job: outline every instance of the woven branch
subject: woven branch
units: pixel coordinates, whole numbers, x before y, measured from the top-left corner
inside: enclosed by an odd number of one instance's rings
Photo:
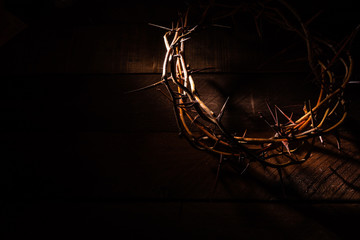
[[[298,22],[297,27],[291,24],[278,9],[262,7],[261,14],[269,17],[271,21],[282,23],[285,28],[298,33],[305,42],[307,49],[309,64],[314,72],[314,76],[320,80],[319,94],[314,105],[308,100],[303,109],[303,115],[297,119],[287,116],[279,107],[275,106],[275,113],[268,107],[273,119],[273,125],[262,116],[275,133],[272,137],[259,137],[237,136],[224,128],[221,121],[227,101],[224,104],[219,113],[214,113],[201,99],[196,88],[196,82],[193,76],[194,70],[189,69],[185,55],[185,42],[196,27],[188,27],[187,22],[187,14],[178,20],[177,25],[168,30],[163,36],[166,52],[163,63],[161,81],[155,85],[163,84],[166,88],[173,106],[175,116],[180,133],[196,148],[219,154],[223,156],[231,156],[237,158],[246,158],[252,161],[257,161],[267,166],[279,168],[294,164],[302,163],[310,158],[312,147],[318,137],[322,143],[322,136],[334,130],[343,122],[347,115],[346,103],[344,99],[344,89],[349,81],[353,66],[351,57],[348,52],[343,52],[344,46],[340,47],[338,51],[325,41],[311,37],[306,27],[293,9],[286,5],[285,6]],[[287,119],[288,123],[280,123],[277,116],[278,112]],[[341,78],[335,68],[342,64]],[[320,54],[326,52],[322,49],[327,49],[327,57]]]

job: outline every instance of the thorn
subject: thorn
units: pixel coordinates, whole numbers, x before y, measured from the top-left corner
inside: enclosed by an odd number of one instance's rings
[[[341,150],[341,146],[340,139],[337,139],[337,147],[340,152]]]
[[[275,124],[277,125],[276,119],[270,107],[268,102],[266,101],[265,101],[269,111],[271,114],[273,118]]]
[[[337,143],[337,147],[340,152],[341,150],[341,143],[340,139],[339,134],[338,132],[335,132],[334,135],[336,139]]]
[[[163,80],[160,81],[150,85],[140,88],[133,90],[129,90],[131,91],[124,92],[124,94],[127,94],[136,92],[152,88],[153,87],[155,87],[165,82],[164,78]]]
[[[325,144],[321,135],[319,135],[319,139],[322,145],[325,147]]]
[[[245,172],[248,168],[250,164],[249,162],[248,162],[243,170],[240,174],[241,175],[245,173]]]
[[[238,161],[239,164],[244,165],[246,159],[244,154],[240,152],[239,154]],[[248,168],[250,164],[250,161],[247,161],[245,166],[244,168],[240,173],[240,175],[244,174],[245,172]]]
[[[194,69],[189,71],[190,74],[200,72],[206,70],[215,69],[215,67],[206,67],[204,68],[198,69]]]
[[[284,145],[286,149],[289,154],[290,156],[291,154],[289,147],[289,143],[286,141],[282,141],[283,146]]]
[[[180,41],[180,42],[184,42],[192,38],[190,37],[186,38],[182,38]]]
[[[305,114],[308,112],[306,105],[306,100],[304,103],[303,110]]]
[[[198,26],[199,25],[195,25],[193,28],[188,31],[190,33],[195,30]]]
[[[285,116],[293,125],[294,123],[291,118],[292,118],[293,113],[292,112],[289,118],[276,104],[275,107],[279,110],[281,114]]]
[[[243,137],[244,139],[245,137],[247,132],[247,128],[244,132]]]
[[[217,121],[220,121],[224,113],[225,108],[229,99],[229,98],[228,96],[220,111],[217,117],[216,116]]]
[[[351,34],[342,41],[343,43],[341,47],[340,47],[335,55],[328,65],[328,68],[333,64],[338,57],[339,55],[345,48],[349,43],[353,43],[352,42],[355,37],[357,33],[360,28],[360,23],[352,32]]]
[[[315,19],[324,12],[322,11],[324,10],[321,10],[319,11],[313,16],[308,20],[305,22],[306,27],[308,25]]]
[[[232,27],[218,24],[212,24],[211,26],[223,28],[232,29]]]
[[[163,26],[151,23],[148,23],[148,25],[156,27],[162,29],[169,30],[167,31],[171,31],[174,30]]]

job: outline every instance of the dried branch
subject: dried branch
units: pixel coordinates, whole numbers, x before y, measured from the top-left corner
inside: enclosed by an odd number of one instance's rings
[[[304,40],[307,50],[308,60],[314,74],[321,81],[319,95],[313,107],[309,100],[305,100],[304,114],[297,119],[293,119],[293,113],[289,117],[277,106],[272,110],[270,104],[265,102],[275,124],[271,124],[260,112],[260,116],[274,132],[273,137],[246,137],[247,130],[241,137],[231,133],[223,127],[221,120],[224,114],[228,97],[217,116],[205,103],[197,93],[196,82],[192,75],[200,70],[189,69],[185,55],[185,41],[189,39],[189,35],[196,30],[197,25],[191,29],[187,24],[188,12],[178,20],[177,24],[170,29],[165,27],[154,24],[150,25],[167,30],[163,37],[166,50],[163,65],[161,81],[133,91],[134,92],[151,88],[163,84],[168,92],[173,106],[175,118],[181,135],[185,136],[188,141],[196,148],[219,154],[220,158],[218,170],[219,170],[224,156],[247,158],[250,161],[256,161],[266,166],[280,168],[294,164],[301,164],[311,157],[312,147],[318,137],[323,144],[322,136],[337,128],[347,116],[346,104],[343,95],[344,89],[349,81],[353,66],[351,57],[347,51],[343,51],[354,36],[353,32],[336,51],[327,41],[312,37],[306,26],[313,18],[304,24],[295,10],[284,1],[280,0],[278,4],[289,11],[293,19],[297,20],[297,24],[292,23],[283,12],[273,6],[257,5],[251,10],[256,16],[256,21],[261,14],[271,21],[276,22],[288,30],[296,32]],[[244,8],[240,6],[217,18],[222,18],[231,16]],[[206,7],[200,23],[202,24],[210,8],[217,5],[213,0],[210,5]],[[344,67],[342,78],[334,77],[340,75],[337,71],[339,65]],[[281,124],[278,112],[286,118],[287,122]],[[326,52],[326,56],[320,56],[316,53]]]

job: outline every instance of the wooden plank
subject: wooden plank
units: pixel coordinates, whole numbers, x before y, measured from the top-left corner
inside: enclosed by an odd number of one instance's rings
[[[3,122],[2,126],[7,129],[62,129],[124,131],[177,131],[171,104],[165,96],[155,88],[140,92],[125,94],[125,92],[146,86],[160,80],[160,74],[137,74],[131,75],[46,75],[20,76],[2,76],[4,94],[1,102],[2,110],[5,114],[1,121]],[[193,76],[197,83],[198,91],[206,104],[215,112],[219,112],[226,98],[231,97],[223,119],[224,125],[233,131],[241,133],[247,129],[249,134],[270,130],[267,125],[259,117],[258,112],[262,112],[265,116],[270,115],[265,104],[267,99],[272,105],[276,104],[289,114],[295,110],[302,111],[302,104],[305,98],[318,91],[308,82],[304,80],[304,75],[294,74],[247,74],[243,75],[229,74],[200,74]],[[284,82],[289,83],[289,88],[282,87]],[[297,88],[296,92],[291,91],[292,86]],[[160,91],[165,91],[164,87],[159,87]]]
[[[83,74],[98,73],[161,73],[165,49],[162,36],[165,32],[150,26],[145,23],[117,23],[112,24],[51,27],[48,31],[43,31],[44,26],[32,26],[16,38],[16,40],[7,44],[6,49],[1,49],[0,62],[2,67],[1,72],[14,74],[23,73],[79,73]],[[271,36],[262,41],[257,37],[248,33],[232,34],[230,30],[211,28],[199,33],[194,34],[188,42],[187,54],[188,62],[193,68],[213,67],[218,72],[248,72],[254,71],[277,72],[281,71],[292,72],[304,71],[307,65],[303,61],[297,62],[286,62],[291,58],[299,58],[295,56],[291,56],[276,58],[271,57],[284,47]],[[274,44],[272,48],[265,47]]]
[[[125,92],[147,86],[160,80],[160,74],[137,74],[131,75],[46,75],[20,76],[3,76],[2,88],[1,110],[4,114],[1,126],[5,129],[36,129],[40,130],[53,129],[69,129],[97,131],[158,131],[177,131],[171,103],[160,91],[155,88],[135,93],[125,94]],[[229,97],[229,102],[223,118],[224,125],[233,132],[241,134],[247,129],[249,136],[268,131],[269,128],[259,116],[259,112],[272,119],[265,103],[267,99],[271,106],[277,105],[288,114],[302,111],[303,103],[307,98],[315,100],[318,90],[306,77],[300,74],[198,74],[194,76],[201,98],[215,113],[219,112],[226,98]],[[360,102],[356,87],[349,86],[348,96],[351,101],[349,116],[344,126],[350,131],[354,132],[358,131],[359,112],[356,107]],[[166,90],[162,87],[158,87],[162,91]]]
[[[30,8],[34,15],[27,13],[35,19],[26,31],[19,35],[0,50],[1,73],[152,73],[161,71],[165,50],[162,37],[165,31],[146,25],[150,22],[170,27],[172,21],[176,21],[178,9],[186,9],[186,4],[164,3],[149,2],[129,5],[112,1],[92,3],[85,1],[63,10],[46,6],[47,12],[41,14],[39,8],[42,4],[33,5],[24,3],[17,7]],[[214,67],[217,72],[249,72],[253,71],[276,72],[283,71],[290,72],[307,70],[305,44],[291,32],[285,32],[269,24],[262,23],[264,29],[262,38],[258,37],[253,16],[247,12],[236,17],[238,22],[234,23],[231,19],[227,19],[225,24],[229,24],[231,28],[207,27],[200,27],[187,42],[187,57],[190,65],[195,68]],[[351,4],[344,4],[342,8],[331,6],[325,14],[314,21],[314,30],[339,41],[356,27],[356,12],[351,8]],[[302,5],[297,5],[306,19],[310,19],[316,13],[315,8],[324,10],[324,4],[309,3]],[[199,6],[195,6],[193,14],[200,16],[201,12]],[[286,48],[285,54],[276,55]],[[314,5],[314,9],[303,6]],[[326,3],[326,8],[331,4]]]
[[[122,200],[151,199],[173,200],[180,199],[189,200],[204,199],[261,200],[268,201],[281,199],[323,201],[329,200],[344,201],[358,201],[360,197],[359,185],[360,187],[359,149],[356,143],[344,141],[343,150],[340,154],[330,141],[326,149],[320,148],[314,152],[312,158],[302,165],[288,167],[283,170],[284,182],[282,186],[277,171],[266,168],[255,162],[242,174],[243,164],[230,164],[225,162],[221,169],[219,181],[215,190],[214,186],[219,157],[192,148],[185,139],[179,138],[176,133],[120,133],[98,132],[10,132],[2,134],[2,151],[5,156],[2,166],[2,176],[7,186],[7,199],[61,199],[65,198],[84,199]]]
[[[154,89],[124,96],[124,91],[137,88],[158,81],[159,75],[62,75],[4,76],[1,89],[5,92],[1,95],[2,147],[6,148],[3,155],[11,156],[3,163],[3,174],[10,195],[20,193],[22,197],[36,198],[41,197],[88,197],[116,199],[120,198],[201,199],[210,197],[221,199],[250,199],[267,200],[284,198],[278,173],[274,170],[266,169],[255,163],[241,176],[242,166],[237,169],[225,164],[222,170],[218,186],[215,192],[211,194],[216,174],[218,158],[194,149],[183,139],[179,139],[171,107],[167,99]],[[327,200],[359,200],[359,131],[358,126],[359,112],[353,110],[347,121],[341,128],[343,151],[339,153],[334,138],[330,136],[326,141],[326,148],[317,146],[311,160],[300,166],[289,167],[284,170],[284,185],[286,197],[292,199]],[[196,76],[201,96],[217,112],[226,96],[231,96],[231,102],[224,118],[229,127],[236,127],[241,131],[245,123],[249,128],[249,134],[263,134],[266,128],[253,122],[258,109],[267,111],[263,101],[265,97],[280,105],[284,101],[290,105],[302,98],[301,89],[308,89],[308,85],[298,75],[291,82],[296,86],[297,92],[290,92],[277,86],[294,76],[290,74],[276,75],[217,75],[201,74]],[[356,89],[352,88],[349,92],[355,97],[353,103],[359,102]],[[254,102],[255,114],[251,105],[251,98]],[[230,124],[233,117],[239,119]],[[251,127],[259,128],[250,132]]]
[[[51,129],[77,130],[134,131],[172,131],[176,130],[171,106],[166,98],[155,90],[151,90],[138,94],[124,94],[127,91],[158,81],[159,75],[149,75],[91,76],[70,76],[64,75],[56,76],[14,77],[4,78],[3,87],[4,94],[1,101],[1,109],[5,116],[1,119],[3,130],[17,129],[37,130],[41,131]]]
[[[162,199],[207,199],[211,193],[215,178],[217,162],[212,156],[191,148],[184,139],[179,139],[177,135],[172,133],[136,134],[115,134],[99,132],[79,133],[70,132],[66,133],[53,132],[23,133],[19,132],[3,135],[9,142],[3,144],[3,151],[8,157],[6,161],[2,163],[3,178],[7,180],[7,199],[13,200],[52,199],[103,199],[107,200]],[[249,186],[245,185],[236,193],[246,198],[252,198],[269,199],[269,192],[253,191],[255,182]]]
[[[87,237],[93,236],[112,237],[116,235],[127,238],[168,238],[170,235],[172,239],[197,238],[232,238],[259,239],[269,238],[284,239],[350,239],[356,235],[357,231],[355,218],[360,214],[359,204],[315,204],[287,203],[211,202],[122,202],[110,203],[88,202],[68,202],[59,202],[17,203],[8,204],[4,216],[9,220],[4,226],[4,232],[14,237],[34,236],[47,238],[56,232],[57,236],[65,237],[69,235]]]

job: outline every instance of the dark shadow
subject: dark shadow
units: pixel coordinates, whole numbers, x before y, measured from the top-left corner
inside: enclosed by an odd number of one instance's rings
[[[330,169],[336,176],[342,180],[345,185],[354,190],[357,192],[360,192],[360,186],[357,186],[353,184],[360,178],[360,175],[359,175],[351,182],[347,181],[341,174],[339,174],[337,170],[330,167]]]

